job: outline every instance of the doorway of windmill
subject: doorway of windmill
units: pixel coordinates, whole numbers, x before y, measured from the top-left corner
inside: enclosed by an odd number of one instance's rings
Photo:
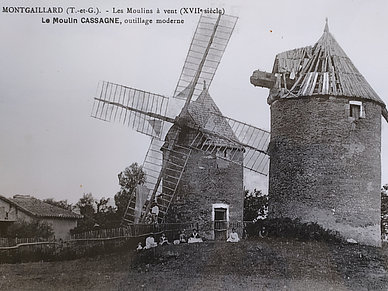
[[[227,209],[225,208],[215,208],[214,211],[214,239],[219,241],[221,240],[223,241],[227,239],[227,230],[228,226],[227,215]]]

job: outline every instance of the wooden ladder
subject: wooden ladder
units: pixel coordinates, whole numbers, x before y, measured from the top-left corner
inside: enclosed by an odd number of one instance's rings
[[[163,176],[162,185],[162,189],[161,193],[157,197],[157,201],[159,209],[158,222],[163,223],[169,208],[174,198],[181,179],[188,160],[191,154],[191,149],[176,144],[170,152],[170,156],[168,161],[166,161],[166,167]]]
[[[169,160],[164,162],[166,163],[162,182],[157,189],[156,194],[159,209],[158,222],[162,223],[167,213],[171,203],[174,197],[191,152],[191,148],[184,147],[176,144],[173,149],[170,151]],[[163,158],[163,154],[161,150],[164,142],[157,139],[153,139],[147,152],[145,160],[143,164],[143,169],[146,173],[146,180],[145,185],[150,192],[155,188],[158,175],[162,170]],[[135,209],[136,205],[136,195],[133,193],[128,204],[124,215],[122,219],[122,225],[126,225],[136,223],[136,213]],[[142,208],[140,217],[144,218],[150,214],[146,211],[148,203],[154,203],[148,199]]]

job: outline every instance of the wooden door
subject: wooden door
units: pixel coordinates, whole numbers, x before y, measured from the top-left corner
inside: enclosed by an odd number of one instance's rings
[[[228,229],[227,220],[227,212],[225,208],[215,208],[214,211],[215,211],[214,222],[214,236],[215,240],[226,240],[227,238],[227,227]]]

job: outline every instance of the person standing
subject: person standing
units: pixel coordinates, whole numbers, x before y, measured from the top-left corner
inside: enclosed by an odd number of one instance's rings
[[[152,217],[154,223],[158,223],[159,206],[158,208],[158,206],[154,201],[153,206],[151,209],[151,213]]]

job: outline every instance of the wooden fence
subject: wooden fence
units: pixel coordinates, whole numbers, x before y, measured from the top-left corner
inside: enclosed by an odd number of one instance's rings
[[[176,234],[179,232],[187,231],[191,232],[192,229],[196,228],[199,232],[204,231],[214,230],[214,228],[221,228],[225,230],[234,228],[238,229],[243,227],[252,222],[223,222],[209,222],[204,224],[199,229],[198,222],[180,223],[150,224],[134,224],[124,227],[109,229],[98,229],[71,235],[70,240],[99,240],[120,238],[124,237],[137,238],[148,236],[152,234],[157,235],[162,233],[171,234]]]
[[[39,238],[0,238],[0,263],[7,263],[24,262],[44,260],[45,261],[71,259],[100,254],[104,254],[122,249],[135,249],[138,242],[142,241],[151,234],[157,237],[164,232],[170,240],[178,237],[181,232],[189,233],[192,229],[196,228],[200,233],[202,232],[214,230],[215,224],[211,222],[204,224],[199,228],[196,222],[189,223],[150,224],[135,224],[124,228],[102,229],[94,230],[76,234],[72,234],[69,240],[65,241],[46,240]],[[246,223],[238,222],[226,224],[227,229],[243,227]]]
[[[188,223],[179,223],[157,224],[135,224],[124,227],[109,229],[103,229],[93,230],[81,233],[71,235],[71,240],[91,240],[106,239],[123,238],[121,237],[135,238],[147,236],[153,234],[160,234],[163,232],[170,233],[182,231],[185,229],[192,229],[197,227],[197,223],[193,222]]]
[[[0,248],[2,248],[4,249],[8,247],[13,247],[21,245],[30,244],[50,243],[55,243],[55,241],[41,238],[0,238]]]
[[[155,235],[163,233],[177,233],[186,229],[190,230],[197,227],[197,223],[172,223],[170,224],[136,224],[118,228],[93,230],[80,233],[72,234],[68,241],[56,241],[39,238],[0,238],[0,249],[5,250],[8,248],[13,248],[21,246],[36,244],[62,244],[77,241],[95,241],[102,240],[100,241],[124,238],[142,238],[152,234]]]
[[[72,234],[68,242],[74,241],[97,240],[105,240],[121,238],[142,238],[152,234],[156,235],[164,232],[167,234],[176,234],[186,230],[190,231],[195,228],[199,231],[206,231],[214,229],[218,224],[210,223],[203,225],[201,229],[198,229],[198,223],[194,222],[187,223],[178,223],[156,224],[135,224],[123,227],[108,229],[101,229],[88,231],[80,233]],[[19,245],[30,244],[58,243],[59,244],[66,243],[66,241],[56,241],[39,238],[0,238],[0,248],[14,247]],[[242,228],[247,222],[222,222],[222,229]]]
[[[0,263],[14,263],[44,260],[42,261],[64,260],[92,256],[99,254],[105,254],[119,250],[127,249],[135,249],[138,242],[143,241],[145,237],[151,234],[157,236],[164,232],[169,236],[175,236],[185,229],[189,230],[197,226],[195,223],[186,223],[184,224],[161,224],[149,225],[143,224],[134,225],[124,228],[104,229],[89,231],[72,235],[70,239],[66,241],[54,241],[44,240],[37,238],[15,238],[11,239],[5,238],[0,238]]]

